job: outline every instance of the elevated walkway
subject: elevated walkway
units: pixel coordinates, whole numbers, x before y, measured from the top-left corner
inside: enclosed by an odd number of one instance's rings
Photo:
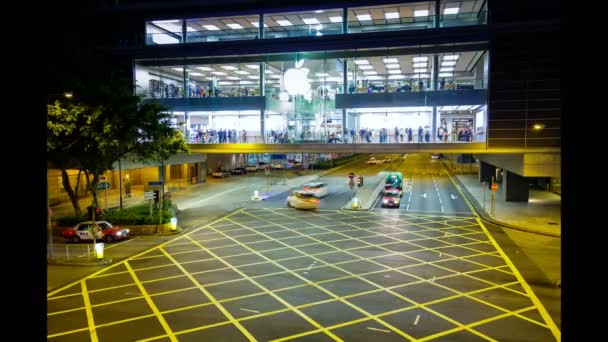
[[[189,144],[192,153],[312,153],[430,153],[461,154],[502,154],[525,153],[560,153],[560,148],[526,148],[520,147],[504,148],[488,147],[486,143],[381,143],[372,143],[358,144],[344,143],[340,144],[318,143],[304,143],[302,144]]]

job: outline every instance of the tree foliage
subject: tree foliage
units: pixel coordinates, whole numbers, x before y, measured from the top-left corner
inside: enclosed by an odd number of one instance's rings
[[[172,127],[169,114],[164,111],[167,109],[155,102],[147,102],[132,94],[130,84],[126,79],[111,74],[98,76],[97,82],[85,86],[86,82],[95,82],[88,77],[73,83],[74,95],[71,100],[56,101],[47,107],[47,161],[64,172],[68,169],[77,168],[86,174],[86,186],[93,196],[95,205],[97,205],[96,191],[99,175],[112,168],[113,164],[127,154],[146,160],[160,160],[180,152],[189,152],[188,146],[182,133]],[[68,185],[64,180],[64,187],[69,194],[74,193],[68,179]],[[77,216],[80,211],[74,203],[78,200],[72,200]]]

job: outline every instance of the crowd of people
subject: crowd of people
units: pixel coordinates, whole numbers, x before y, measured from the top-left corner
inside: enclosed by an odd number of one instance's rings
[[[213,129],[207,129],[205,130],[199,129],[196,134],[196,143],[247,143],[248,134],[246,130],[241,130],[240,134],[234,129],[227,129],[221,128],[217,130]]]

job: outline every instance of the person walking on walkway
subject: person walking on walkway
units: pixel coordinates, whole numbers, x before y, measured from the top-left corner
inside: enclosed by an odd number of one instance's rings
[[[418,133],[418,143],[421,143],[423,140],[423,135],[424,131],[422,127],[423,126],[419,126]]]

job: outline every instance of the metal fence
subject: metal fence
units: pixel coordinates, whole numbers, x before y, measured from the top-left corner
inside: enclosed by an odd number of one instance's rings
[[[47,244],[47,260],[70,262],[91,262],[96,260],[95,249],[93,244]]]

